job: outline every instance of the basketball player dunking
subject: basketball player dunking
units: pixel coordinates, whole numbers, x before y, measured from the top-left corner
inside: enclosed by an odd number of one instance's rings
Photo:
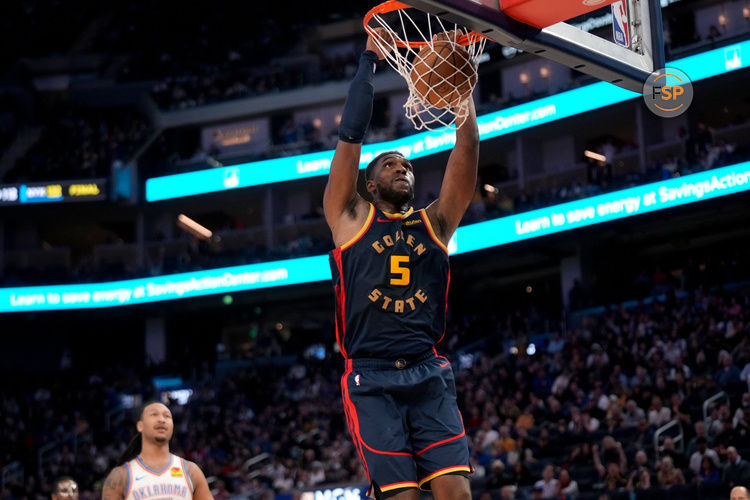
[[[449,276],[448,243],[469,204],[475,190],[479,144],[475,110],[470,102],[469,116],[457,130],[456,143],[448,161],[439,197],[424,209],[415,210],[409,205],[414,196],[414,174],[411,163],[397,151],[378,155],[366,168],[366,188],[373,201],[369,203],[356,192],[361,146],[372,112],[373,90],[372,81],[377,61],[385,56],[371,37],[350,87],[339,129],[339,138],[324,195],[325,215],[336,246],[330,258],[336,297],[336,333],[339,346],[347,364],[342,380],[343,403],[353,440],[371,485],[369,495],[379,499],[417,500],[418,489],[431,490],[436,500],[470,499],[469,454],[462,419],[457,406],[452,366],[434,348],[444,335]]]
[[[123,465],[114,468],[105,480],[102,490],[102,500],[120,500],[181,499],[214,500],[204,475],[196,464],[170,453],[169,444],[174,428],[171,411],[164,405],[158,402],[146,404],[142,410],[137,425],[138,434],[134,437],[120,460]]]

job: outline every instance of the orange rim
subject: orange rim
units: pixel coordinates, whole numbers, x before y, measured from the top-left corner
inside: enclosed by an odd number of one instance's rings
[[[363,25],[367,33],[371,36],[378,36],[370,26],[370,22],[375,15],[388,13],[413,7],[396,0],[388,0],[371,9],[364,17]],[[476,31],[469,31],[468,33],[461,36],[456,40],[456,43],[465,46],[478,42],[480,38],[490,39],[484,35]],[[420,48],[430,44],[430,42],[422,41],[412,41],[404,42],[397,39],[396,45],[401,48]]]

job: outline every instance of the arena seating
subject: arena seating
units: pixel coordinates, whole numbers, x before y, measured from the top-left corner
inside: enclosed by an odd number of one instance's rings
[[[468,314],[453,319],[446,344],[455,346],[453,361],[460,403],[471,445],[474,474],[471,485],[478,498],[487,493],[499,498],[513,489],[529,492],[542,479],[545,466],[550,465],[552,486],[564,469],[577,485],[581,498],[598,498],[597,493],[610,491],[612,498],[627,498],[627,491],[636,491],[639,497],[706,498],[723,488],[710,475],[693,472],[698,435],[706,437],[708,449],[716,451],[718,477],[732,477],[726,466],[730,445],[750,459],[750,398],[747,375],[750,371],[747,318],[750,290],[747,282],[709,289],[700,286],[628,307],[618,306],[575,311],[569,316],[566,333],[524,332],[538,346],[534,356],[503,348],[526,328],[501,317]],[[284,493],[307,489],[323,483],[364,482],[364,477],[346,431],[338,384],[340,363],[334,358],[316,362],[283,346],[272,332],[261,332],[254,358],[244,369],[201,373],[194,382],[194,394],[186,406],[172,405],[176,426],[173,450],[200,464],[216,489],[245,499],[269,492]],[[7,431],[3,433],[1,465],[20,459],[34,480],[27,482],[25,492],[12,489],[5,495],[42,494],[53,476],[69,473],[77,478],[89,499],[131,435],[133,424],[120,412],[107,429],[107,412],[119,406],[118,393],[152,395],[149,380],[161,367],[146,369],[114,367],[109,373],[87,374],[83,367],[69,366],[57,380],[37,385],[25,384],[5,393],[0,412]],[[656,430],[675,419],[681,437],[653,441]],[[36,467],[37,451],[53,440],[59,443],[39,471]],[[464,349],[470,331],[486,332],[487,344]],[[704,421],[703,402],[721,391],[727,395],[710,408]],[[666,473],[665,456],[682,472],[678,477]]]
[[[135,111],[130,109],[84,110],[71,108],[56,112],[48,121],[39,139],[3,178],[4,182],[59,180],[66,179],[84,179],[96,177],[109,177],[114,161],[127,162],[146,138],[149,127],[147,121]]]

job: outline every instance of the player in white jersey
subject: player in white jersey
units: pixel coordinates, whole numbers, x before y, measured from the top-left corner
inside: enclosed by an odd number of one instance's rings
[[[155,402],[143,407],[137,425],[138,433],[133,439],[120,460],[122,464],[114,468],[105,480],[102,490],[102,500],[214,500],[204,475],[196,464],[169,453],[169,442],[172,436],[174,427],[171,411],[163,404]]]

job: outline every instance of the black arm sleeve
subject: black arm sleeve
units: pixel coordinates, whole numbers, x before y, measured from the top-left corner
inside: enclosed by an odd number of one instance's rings
[[[341,141],[352,143],[362,143],[372,115],[372,111],[374,92],[372,81],[378,57],[374,52],[368,50],[362,53],[356,74],[350,85],[339,128],[339,137]]]

